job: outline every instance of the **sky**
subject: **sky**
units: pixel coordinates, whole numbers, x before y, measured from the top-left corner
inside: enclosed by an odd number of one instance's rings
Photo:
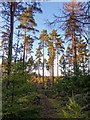
[[[44,29],[47,29],[48,34],[51,30],[52,29],[45,24],[47,19],[50,21],[54,20],[53,19],[53,14],[59,14],[60,12],[60,8],[61,10],[63,6],[63,2],[40,2],[42,11],[42,13],[36,13],[35,16],[35,20],[37,24],[37,28],[40,32]],[[34,54],[36,51],[37,46],[38,48],[38,41],[35,41],[34,44],[33,48]],[[39,36],[40,34],[41,33],[36,33],[36,36]],[[46,72],[45,70],[45,74],[48,74],[47,70]],[[33,56],[35,60],[35,53]],[[14,37],[16,41],[16,39],[14,36],[13,40],[14,42]],[[15,23],[15,27],[16,25],[18,23]],[[45,57],[47,57],[46,53],[47,54],[46,52]],[[0,59],[0,64],[1,62],[1,57]],[[56,67],[54,67],[55,69],[56,72]]]
[[[59,14],[60,13],[60,9],[62,9],[63,5],[63,3],[61,2],[43,2],[42,1],[41,6],[43,13],[41,14],[36,14],[35,17],[36,22],[38,26],[37,25],[37,29],[39,29],[39,31],[43,31],[41,30],[46,29],[48,33],[51,31],[51,28],[49,27],[45,24],[47,19],[50,21],[55,20],[53,18],[53,14]],[[38,46],[38,41],[36,41],[35,43],[34,41],[34,44],[33,49],[35,54],[35,50]],[[54,74],[56,75],[57,68],[56,65],[56,61],[55,59]],[[45,70],[45,75],[49,74],[47,70]],[[47,58],[47,52],[45,52],[45,58]],[[41,33],[38,34],[39,33],[36,34],[37,36]],[[42,75],[42,71],[41,69],[41,73]],[[58,33],[61,34],[61,33],[62,32]]]
[[[60,10],[58,9],[61,9],[63,5],[63,3],[61,2],[43,2],[42,1],[41,6],[43,13],[41,14],[37,14],[36,13],[35,18],[37,25],[37,30],[38,28],[40,32],[42,29],[47,29],[48,32],[51,31],[50,27],[49,27],[45,24],[47,19],[50,21],[54,20],[53,19],[53,14],[58,14]],[[34,46],[34,48],[38,45],[36,43],[38,42],[36,42]],[[37,35],[39,35],[38,33]]]
[[[36,14],[35,16],[35,20],[37,24],[37,28],[39,31],[40,32],[44,29],[46,29],[48,33],[52,30],[51,29],[47,24],[45,24],[47,19],[50,21],[55,20],[53,18],[53,14],[58,14],[60,12],[59,8],[60,10],[63,6],[63,4],[59,2],[43,2],[42,1],[41,6],[43,13],[41,14]],[[34,42],[34,48],[33,46],[34,50],[38,47],[38,41]],[[39,36],[40,34],[41,33],[37,33],[36,36]]]
[[[63,7],[63,2],[55,2],[56,1],[54,0],[54,2],[45,2],[41,2],[41,8],[43,12],[42,14],[36,13],[35,16],[35,20],[37,24],[37,29],[41,32],[41,30],[46,29],[47,29],[48,33],[52,30],[45,24],[45,23],[47,19],[50,21],[54,20],[53,19],[53,14],[58,14],[56,15],[60,14],[60,9],[64,8]],[[34,43],[33,50],[35,54],[35,51],[38,46],[38,41],[35,41]],[[39,33],[37,33],[36,36],[39,36],[41,34]],[[62,34],[61,30],[60,32],[59,30],[59,34]],[[35,58],[35,55],[32,56]],[[55,69],[56,72],[56,67],[54,67]],[[0,57],[0,61],[1,63],[1,59]],[[47,74],[47,71],[46,72]],[[56,73],[55,74],[56,76]]]
[[[63,7],[63,3],[61,2],[42,2],[40,3],[41,5],[42,13],[36,13],[35,16],[35,20],[37,24],[37,28],[40,32],[44,29],[47,29],[48,33],[51,31],[50,27],[48,27],[45,23],[47,19],[50,21],[54,20],[53,19],[53,14],[58,14],[59,13],[61,8]],[[35,54],[35,51],[38,46],[38,41],[35,41],[34,43],[33,50]],[[39,36],[40,34],[41,33],[37,33],[36,36]],[[45,74],[48,74],[47,70],[46,72],[45,70]],[[1,62],[1,57],[0,59],[0,64]],[[32,56],[35,58],[35,55]],[[46,55],[45,57],[47,57]]]

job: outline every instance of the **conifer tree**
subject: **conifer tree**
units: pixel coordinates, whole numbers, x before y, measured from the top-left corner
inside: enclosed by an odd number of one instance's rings
[[[43,56],[42,54],[43,59],[42,57],[43,61],[42,63],[43,75],[43,88],[44,86],[44,67],[45,69],[44,61],[45,59],[44,58],[45,48],[44,50],[46,43],[46,41],[49,40],[49,37],[47,33],[47,30],[42,30],[39,38],[41,41],[40,43],[42,47],[42,52]]]
[[[66,75],[66,57],[63,53],[60,57],[59,64],[60,62],[60,70],[62,75]]]
[[[36,55],[35,53],[36,59],[36,63],[38,71],[38,77],[40,80],[40,68],[42,63],[41,62],[42,52],[41,51],[41,47],[40,44],[36,50]]]
[[[38,25],[35,23],[34,12],[36,10],[36,6],[34,5],[32,5],[26,9],[20,16],[19,18],[20,22],[20,25],[18,27],[22,29],[23,29],[24,33],[25,34],[22,34],[24,40],[23,45],[24,43],[23,48],[23,63],[25,63],[26,53],[24,52],[28,51],[28,45],[31,49],[32,47],[33,40],[30,34],[27,33],[32,31],[33,32],[38,31],[34,28]]]
[[[81,68],[82,72],[82,74],[85,74],[85,70],[87,62],[86,57],[88,52],[87,45],[84,39],[80,39],[79,37],[78,42],[78,44],[77,49],[78,47],[78,52],[77,61],[79,65],[77,66],[81,67],[79,69]]]
[[[5,53],[5,54],[7,57],[7,69],[8,81],[6,82],[8,82],[7,86],[9,83],[9,79],[11,71],[12,56],[13,42],[14,28],[14,23],[16,19],[16,16],[17,18],[25,7],[24,8],[20,1],[19,3],[16,2],[2,2],[1,4],[2,10],[1,14],[2,20],[4,24],[2,24],[2,29],[3,43],[4,41],[7,45],[7,51],[4,47]]]
[[[66,40],[67,38],[70,42],[71,40],[72,48],[72,52],[73,62],[74,70],[74,74],[77,74],[77,68],[78,70],[77,61],[77,38],[81,33],[82,29],[80,25],[79,24],[78,19],[78,15],[81,15],[82,14],[81,7],[81,3],[77,2],[74,0],[71,1],[73,2],[67,3],[64,5],[64,9],[67,13],[68,18],[67,16],[66,20],[67,19],[65,33]]]
[[[67,70],[67,74],[70,75],[72,74],[73,61],[72,58],[72,49],[70,45],[68,44],[67,48],[66,49],[66,64],[67,68],[66,66]]]
[[[54,84],[54,63],[55,53],[55,49],[53,43],[50,41],[49,40],[47,44],[48,48],[48,53],[49,57],[47,63],[50,73],[50,76],[52,80],[52,84]]]

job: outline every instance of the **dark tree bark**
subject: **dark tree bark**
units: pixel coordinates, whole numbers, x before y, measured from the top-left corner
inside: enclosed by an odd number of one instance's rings
[[[8,78],[8,86],[9,84],[9,79],[11,71],[11,67],[12,57],[12,50],[13,42],[13,38],[14,24],[14,19],[15,7],[15,3],[11,2],[10,5],[10,33],[8,47],[8,72],[7,70]]]

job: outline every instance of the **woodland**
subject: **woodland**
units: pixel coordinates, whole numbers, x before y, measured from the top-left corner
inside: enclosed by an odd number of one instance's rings
[[[72,2],[63,2],[63,9],[61,10],[62,14],[58,15],[54,14],[53,20],[46,20],[45,23],[47,29],[42,29],[41,31],[37,29],[37,25],[35,15],[38,14],[43,14],[42,6],[40,2],[1,2],[0,5],[1,10],[0,13],[0,18],[2,18],[2,21],[0,25],[0,45],[2,62],[0,65],[1,69],[2,93],[2,111],[0,111],[0,118],[2,115],[2,120],[28,120],[32,119],[32,118],[36,120],[42,118],[50,119],[51,118],[83,118],[87,120],[90,119],[90,1],[86,2],[79,2],[75,0],[70,1]],[[37,41],[39,46],[35,49],[33,47],[35,46],[34,42]],[[48,32],[48,27],[51,27],[51,31]],[[62,36],[60,31],[63,31],[63,36]],[[38,36],[36,35],[38,32]]]

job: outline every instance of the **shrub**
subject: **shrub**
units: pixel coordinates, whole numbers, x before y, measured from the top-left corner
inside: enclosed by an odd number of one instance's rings
[[[83,116],[82,111],[82,110],[81,106],[77,103],[76,102],[74,99],[74,97],[70,98],[69,97],[69,102],[70,103],[66,104],[66,107],[63,111],[62,109],[63,115],[66,119],[67,118],[81,118]]]

